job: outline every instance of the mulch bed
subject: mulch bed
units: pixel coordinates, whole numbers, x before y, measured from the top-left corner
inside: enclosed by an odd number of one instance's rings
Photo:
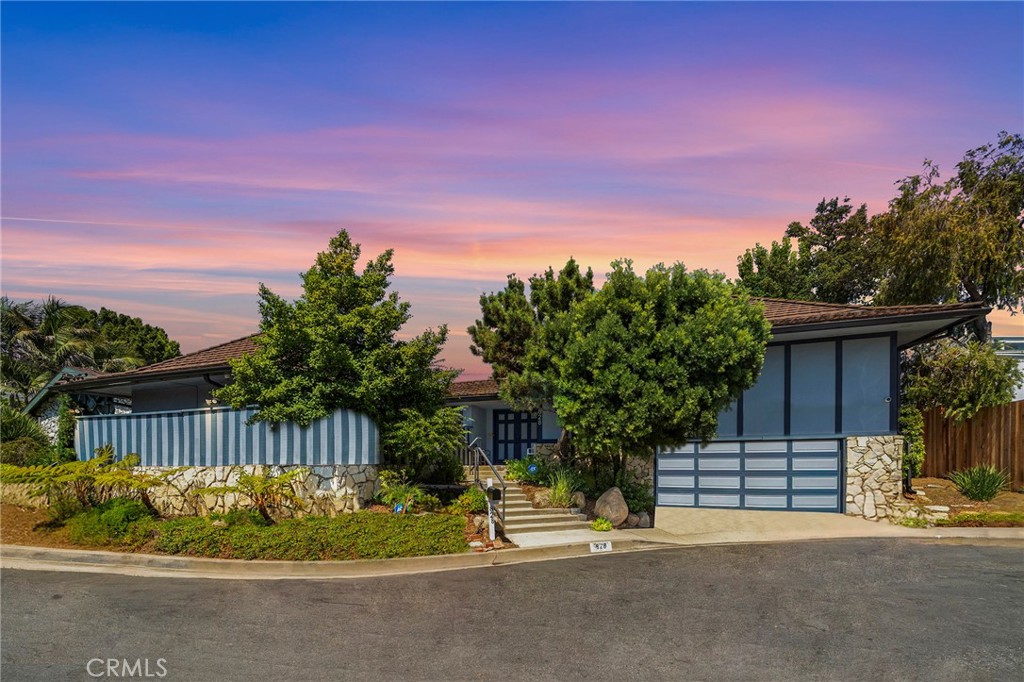
[[[988,502],[980,502],[971,500],[962,495],[950,480],[939,478],[916,478],[912,480],[913,488],[924,492],[924,496],[917,495],[912,498],[915,503],[921,505],[940,505],[949,507],[951,515],[966,512],[1017,512],[1024,513],[1024,493],[1008,491],[1001,492],[992,500]]]

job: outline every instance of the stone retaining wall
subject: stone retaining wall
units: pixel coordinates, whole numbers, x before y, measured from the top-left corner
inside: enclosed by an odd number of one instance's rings
[[[197,495],[195,491],[209,487],[236,484],[240,473],[261,473],[269,467],[265,465],[185,468],[167,479],[168,485],[154,487],[149,493],[153,505],[164,516],[204,515],[213,512],[225,512],[240,505],[247,506],[245,497],[233,493]],[[370,465],[329,465],[305,467],[307,474],[293,480],[293,489],[306,504],[305,513],[331,516],[360,510],[372,499],[377,489],[377,467]],[[4,502],[22,506],[45,507],[47,503],[46,497],[30,497],[28,493],[30,487],[25,485],[3,485],[0,494]],[[161,467],[137,467],[136,471],[157,475],[169,470]],[[270,466],[271,473],[275,475],[296,466]]]
[[[846,514],[873,520],[879,520],[900,515],[902,486],[902,465],[903,437],[896,435],[880,435],[876,436],[851,436],[846,439]]]
[[[227,511],[245,502],[244,497],[233,493],[196,495],[195,491],[209,487],[236,484],[240,473],[261,473],[269,468],[274,475],[296,468],[306,468],[306,474],[293,480],[293,490],[307,504],[306,513],[333,515],[355,511],[364,507],[375,496],[377,485],[377,471],[374,465],[334,465],[299,467],[288,466],[246,465],[240,466],[190,467],[166,479],[168,485],[155,488],[149,492],[154,505],[163,516],[193,515]],[[140,471],[158,474],[168,469],[159,467],[138,467]]]

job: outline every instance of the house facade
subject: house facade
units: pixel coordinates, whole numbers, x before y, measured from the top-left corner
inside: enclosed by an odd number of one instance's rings
[[[633,468],[654,494],[659,515],[671,514],[673,509],[712,508],[843,513],[875,519],[891,514],[901,492],[902,440],[898,433],[899,397],[899,352],[986,314],[989,310],[977,304],[872,307],[761,299],[773,331],[758,382],[719,415],[718,437],[707,443],[682,443],[660,449],[654,459]],[[131,404],[131,414],[86,416],[79,419],[77,447],[80,458],[90,457],[93,448],[111,441],[119,453],[137,452],[147,467],[189,466],[207,471],[200,478],[218,477],[237,466],[309,466],[317,477],[309,491],[366,499],[372,495],[378,454],[376,426],[364,415],[341,410],[311,427],[246,425],[247,413],[218,406],[211,392],[231,381],[229,361],[256,349],[251,336],[128,372],[98,376],[79,376],[50,388]],[[462,408],[468,435],[498,463],[553,449],[562,427],[551,408],[535,413],[517,412],[499,398],[496,381],[455,382],[448,403]]]
[[[835,512],[875,519],[892,514],[901,492],[902,439],[899,432],[899,352],[989,312],[978,304],[871,307],[762,299],[773,333],[758,382],[720,415],[717,438],[707,443],[689,442],[659,449],[652,467],[637,467],[654,494],[662,519],[674,509],[703,508]],[[498,398],[496,381],[456,383],[452,404],[463,406],[470,431],[498,462],[518,457],[556,440],[560,429],[554,412],[516,413]]]

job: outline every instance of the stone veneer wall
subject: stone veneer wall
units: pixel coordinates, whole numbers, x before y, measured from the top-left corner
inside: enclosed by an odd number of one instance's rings
[[[895,435],[879,435],[875,436],[851,436],[846,439],[846,514],[876,520],[901,515],[902,469],[903,436]]]
[[[274,475],[296,466],[244,465],[246,466],[187,467],[167,479],[170,485],[153,487],[149,493],[154,506],[163,517],[205,515],[211,512],[225,512],[247,501],[235,493],[198,495],[193,492],[202,488],[236,484],[240,473],[260,473],[269,467]],[[307,505],[304,513],[332,516],[360,510],[372,499],[377,490],[377,471],[375,465],[325,465],[305,467],[307,474],[293,481],[293,489]],[[35,507],[46,507],[46,497],[29,497],[29,485],[0,485],[0,497],[6,503]],[[169,471],[164,467],[137,467],[136,471],[157,475]]]
[[[193,515],[227,511],[237,506],[241,496],[232,493],[197,495],[193,492],[202,488],[236,484],[240,473],[260,473],[269,468],[274,475],[299,467],[291,466],[244,465],[236,466],[188,467],[168,478],[169,485],[152,488],[150,495],[154,505],[163,516]],[[360,510],[373,498],[377,487],[377,471],[375,465],[323,465],[302,467],[306,469],[305,475],[293,481],[293,488],[301,499],[307,504],[306,513],[332,515]],[[156,474],[166,471],[164,467],[138,467],[139,471]]]

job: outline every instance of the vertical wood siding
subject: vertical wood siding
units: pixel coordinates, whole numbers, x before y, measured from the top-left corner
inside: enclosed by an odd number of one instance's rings
[[[212,409],[105,416],[80,417],[77,421],[76,451],[80,460],[92,457],[95,449],[108,443],[113,444],[117,456],[133,453],[140,455],[142,466],[225,466],[251,464],[286,465],[337,465],[376,464],[378,460],[378,429],[368,416],[348,410],[338,410],[304,428],[291,422],[272,425],[263,422],[247,425],[246,421],[256,410],[217,408]]]
[[[983,409],[971,419],[960,424],[944,418],[941,410],[935,409],[924,412],[924,438],[926,454],[922,475],[930,477],[940,477],[956,471],[987,463],[1001,470],[1008,471],[1013,488],[1024,487],[1024,400],[1004,405]]]

